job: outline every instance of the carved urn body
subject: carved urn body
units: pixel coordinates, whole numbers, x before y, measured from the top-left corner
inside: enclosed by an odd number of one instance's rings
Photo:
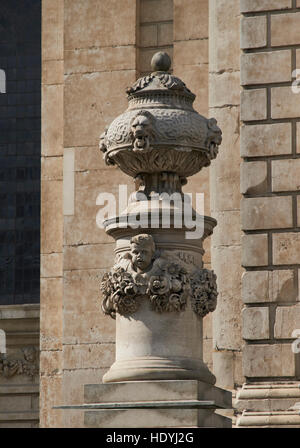
[[[221,138],[221,132],[214,119],[206,119],[193,109],[194,96],[181,80],[166,72],[170,65],[169,57],[164,53],[157,53],[153,59],[154,73],[139,80],[127,90],[129,106],[126,112],[116,118],[100,138],[100,146],[107,164],[116,164],[122,171],[136,179],[138,190],[126,209],[118,216],[105,220],[106,232],[116,240],[116,257],[114,266],[102,279],[101,288],[103,300],[102,308],[105,313],[116,319],[116,361],[104,376],[103,382],[172,379],[198,379],[214,385],[215,378],[202,360],[202,318],[215,309],[217,300],[216,277],[213,272],[203,268],[203,240],[211,234],[216,223],[214,219],[197,214],[181,190],[187,178],[210,164],[211,160],[216,157]],[[191,226],[187,224],[186,213],[195,222],[201,223],[201,232],[191,237]]]

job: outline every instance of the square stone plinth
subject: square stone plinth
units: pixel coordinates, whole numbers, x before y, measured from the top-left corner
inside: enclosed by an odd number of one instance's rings
[[[227,418],[215,413],[215,409],[232,409],[232,401],[231,392],[194,380],[179,380],[165,381],[147,381],[125,382],[105,384],[96,384],[86,385],[84,389],[85,404],[79,407],[85,410],[84,417],[85,427],[112,428],[134,428],[207,427],[231,427],[231,419]]]

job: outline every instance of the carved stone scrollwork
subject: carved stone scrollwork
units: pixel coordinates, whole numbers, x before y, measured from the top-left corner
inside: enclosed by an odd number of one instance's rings
[[[147,296],[153,310],[159,312],[176,312],[185,311],[189,296],[193,311],[201,317],[214,310],[216,306],[217,296],[216,277],[213,272],[205,269],[193,269],[189,273],[179,258],[175,258],[155,250],[155,244],[152,237],[146,234],[141,234],[131,238],[131,250],[118,260],[110,272],[105,274],[101,283],[101,289],[103,297],[102,308],[105,314],[115,318],[117,313],[124,315],[134,314],[138,309],[142,298]]]
[[[37,360],[37,355],[35,347],[26,347],[22,350],[24,359],[6,359],[5,355],[0,354],[0,374],[7,378],[13,377],[14,375],[18,375],[23,374],[27,376],[33,377],[39,373],[39,370]]]

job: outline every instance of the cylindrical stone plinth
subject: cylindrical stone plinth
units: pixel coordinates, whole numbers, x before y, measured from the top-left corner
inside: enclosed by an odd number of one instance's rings
[[[110,290],[109,300],[105,303],[104,311],[116,318],[116,361],[103,378],[103,382],[113,382],[143,380],[197,379],[210,384],[215,384],[215,378],[202,360],[202,308],[197,307],[197,293],[201,305],[201,296],[205,282],[205,277],[201,277],[203,249],[203,240],[212,233],[215,222],[212,218],[203,217],[203,238],[194,239],[185,239],[187,228],[175,229],[166,229],[161,226],[162,211],[159,211],[157,223],[158,228],[138,229],[123,226],[124,215],[117,220],[107,220],[105,229],[116,241],[116,262],[111,277],[111,283],[105,286]],[[132,241],[139,237],[151,240],[155,246],[152,262],[145,271],[135,272],[132,263]],[[122,303],[122,284],[128,295]],[[116,313],[110,313],[107,303],[115,307]],[[136,293],[141,284],[143,294]],[[116,302],[112,305],[112,297],[116,297]],[[124,305],[120,313],[120,302]],[[159,284],[155,291],[155,281]],[[126,303],[129,307],[127,314]],[[173,309],[174,299],[176,303]],[[183,304],[179,306],[181,299]]]
[[[174,312],[160,313],[151,310],[148,298],[143,298],[140,308],[136,313],[128,317],[117,315],[116,336],[116,361],[103,378],[103,382],[128,381],[132,380],[197,379],[211,384],[215,384],[215,378],[204,363],[202,359],[202,319],[193,312],[189,303],[185,312],[178,313]]]

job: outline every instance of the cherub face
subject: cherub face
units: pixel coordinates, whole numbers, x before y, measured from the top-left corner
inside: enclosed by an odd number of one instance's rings
[[[140,271],[145,271],[147,268],[151,263],[153,255],[153,250],[150,244],[145,244],[141,245],[141,244],[132,243],[131,246],[131,256],[132,263],[135,268]]]

